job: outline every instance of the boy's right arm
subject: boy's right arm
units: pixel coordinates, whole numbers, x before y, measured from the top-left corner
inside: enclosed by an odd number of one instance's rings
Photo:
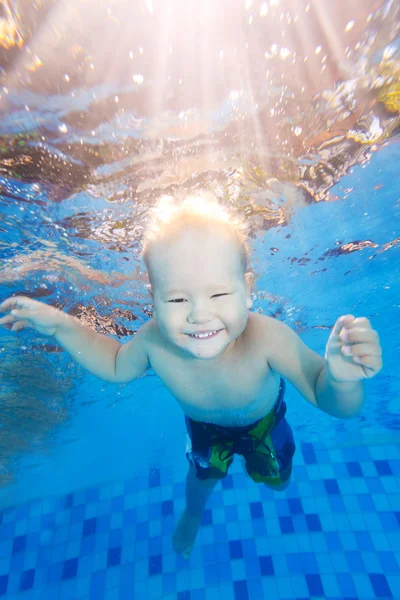
[[[0,320],[0,325],[12,324],[12,330],[17,331],[27,327],[31,327],[43,334],[53,336],[78,363],[91,373],[104,380],[115,383],[125,383],[141,376],[149,366],[149,362],[146,348],[147,324],[142,327],[131,341],[123,345],[113,339],[98,333],[82,325],[78,319],[46,304],[24,297],[14,297],[7,300],[0,305],[2,311],[11,310],[10,314]]]

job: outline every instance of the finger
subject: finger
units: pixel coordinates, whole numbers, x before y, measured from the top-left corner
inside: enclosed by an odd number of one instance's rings
[[[0,319],[0,325],[7,325],[11,323],[15,322],[16,318],[12,315],[8,315]]]
[[[23,296],[17,296],[6,299],[3,303],[0,304],[0,311],[12,310],[14,308],[22,308],[29,309],[35,302],[35,301]]]
[[[341,349],[342,353],[347,356],[362,356],[366,355],[377,356],[381,356],[381,352],[380,348],[373,344],[363,343],[358,343],[353,345],[343,345]]]
[[[352,315],[344,315],[339,318],[336,322],[332,330],[330,338],[331,337],[339,337],[340,331],[341,333],[342,328],[346,326],[354,320],[354,316]]]
[[[353,361],[363,367],[367,376],[371,376],[382,369],[383,363],[381,357],[377,356],[358,356],[353,358]]]
[[[346,323],[346,327],[350,330],[354,328],[371,329],[372,329],[372,326],[368,318],[364,317],[357,317],[351,322]]]
[[[344,342],[356,343],[363,342],[367,342],[374,343],[379,345],[379,338],[378,334],[375,330],[371,329],[357,328],[351,329],[343,328],[340,334],[340,339]]]
[[[18,321],[11,327],[11,331],[19,331],[27,327],[26,323],[24,321]]]
[[[32,317],[32,311],[26,310],[16,309],[12,309],[11,314],[13,316],[19,319],[30,318]]]

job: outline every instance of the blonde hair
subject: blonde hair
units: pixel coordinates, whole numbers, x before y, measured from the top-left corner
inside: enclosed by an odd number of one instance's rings
[[[222,226],[237,240],[243,272],[247,272],[250,256],[247,234],[247,227],[243,218],[235,211],[228,210],[213,197],[203,194],[198,196],[192,196],[181,199],[175,199],[169,196],[164,196],[152,211],[144,233],[142,247],[142,256],[147,269],[149,272],[149,257],[151,249],[158,241],[165,239],[190,226],[198,227],[211,225]]]

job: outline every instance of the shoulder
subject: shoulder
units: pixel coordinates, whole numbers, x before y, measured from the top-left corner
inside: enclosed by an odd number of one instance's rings
[[[262,336],[265,338],[264,341],[267,342],[269,337],[270,341],[271,340],[270,336],[277,333],[284,334],[285,329],[291,329],[279,321],[271,317],[269,317],[259,313],[249,313],[248,322],[248,327],[253,334],[254,331],[258,336]]]
[[[249,320],[250,336],[263,350],[266,358],[270,365],[281,366],[282,361],[290,360],[291,355],[298,353],[304,346],[299,337],[290,327],[277,319],[257,313],[250,313]]]

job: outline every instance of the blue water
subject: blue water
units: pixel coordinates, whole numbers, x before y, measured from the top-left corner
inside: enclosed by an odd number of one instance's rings
[[[274,228],[255,240],[255,267],[265,265],[257,284],[257,296],[254,308],[270,315],[279,310],[279,318],[298,329],[305,342],[322,354],[330,327],[342,312],[368,316],[379,332],[384,352],[383,372],[367,383],[368,396],[361,416],[349,421],[337,421],[311,407],[291,388],[287,394],[288,416],[297,442],[292,483],[285,492],[273,492],[247,479],[238,463],[214,493],[207,508],[192,557],[186,562],[172,553],[171,536],[175,520],[184,506],[185,434],[182,413],[153,374],[126,386],[113,386],[81,373],[69,394],[69,419],[49,434],[46,453],[32,449],[18,458],[14,482],[2,489],[2,520],[0,550],[0,593],[8,598],[111,599],[118,598],[159,599],[280,599],[311,598],[348,599],[400,598],[400,465],[398,347],[399,245],[382,252],[385,243],[398,237],[400,203],[396,183],[400,145],[395,141],[374,154],[368,166],[357,166],[331,191],[338,201],[299,207],[288,227]],[[343,244],[354,240],[371,240],[378,246],[339,256],[323,256],[339,241]],[[310,261],[298,266],[290,259],[307,254]],[[52,355],[50,361],[57,365],[61,355]],[[21,346],[28,340],[28,333],[17,343]],[[344,200],[344,190],[355,188]],[[4,354],[8,339],[3,335]]]
[[[182,411],[152,371],[129,385],[111,385],[86,373],[48,339],[29,331],[14,333],[0,328],[0,596],[12,600],[400,600],[400,378],[398,373],[400,288],[399,97],[399,8],[397,2],[374,0],[348,2],[288,0],[159,1],[84,0],[72,2],[12,0],[0,4],[0,301],[13,294],[27,294],[78,316],[86,325],[126,343],[151,314],[151,300],[141,273],[140,240],[148,210],[163,193],[211,191],[222,201],[238,205],[252,226],[253,267],[257,276],[253,309],[288,323],[311,348],[323,355],[332,324],[343,314],[368,317],[380,336],[385,366],[367,385],[367,398],[359,417],[340,421],[312,407],[289,385],[286,392],[287,416],[297,444],[291,485],[283,492],[274,492],[249,480],[237,458],[209,501],[190,560],[175,556],[170,537],[185,505],[186,435]]]

